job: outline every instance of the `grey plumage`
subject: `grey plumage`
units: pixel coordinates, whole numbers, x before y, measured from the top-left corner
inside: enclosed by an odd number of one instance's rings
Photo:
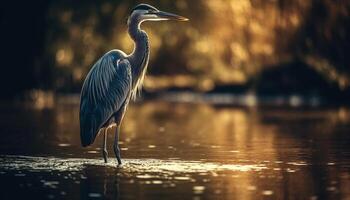
[[[105,134],[103,146],[103,155],[106,163],[107,161],[106,136],[109,125],[113,123],[117,125],[114,144],[114,150],[119,164],[121,164],[118,142],[120,125],[124,115],[130,99],[135,99],[137,94],[141,89],[148,65],[150,51],[147,33],[140,29],[140,24],[144,21],[148,20],[153,21],[167,20],[174,19],[172,20],[186,21],[186,18],[173,14],[160,11],[150,5],[144,4],[140,4],[133,9],[131,15],[128,20],[128,30],[130,37],[135,41],[135,49],[129,56],[119,50],[113,50],[105,54],[95,63],[86,77],[81,91],[80,108],[80,131],[81,143],[84,147],[93,143],[100,129],[105,129]]]
[[[83,146],[90,145],[94,140],[100,128],[108,125],[107,122],[113,117],[120,117],[118,116],[113,116],[121,107],[125,103],[126,103],[130,95],[132,82],[131,71],[131,67],[129,61],[125,59],[124,55],[117,51],[110,51],[97,61],[87,76],[83,86],[81,94],[80,113],[81,141]]]

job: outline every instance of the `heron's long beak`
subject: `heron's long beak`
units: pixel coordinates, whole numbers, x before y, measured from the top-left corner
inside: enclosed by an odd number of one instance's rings
[[[189,19],[185,17],[178,15],[166,12],[160,11],[156,12],[155,15],[156,15],[160,18],[168,20],[186,21],[190,20]]]

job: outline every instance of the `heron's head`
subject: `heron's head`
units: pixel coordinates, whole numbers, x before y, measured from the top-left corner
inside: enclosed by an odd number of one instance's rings
[[[148,21],[156,21],[171,20],[184,21],[188,21],[188,18],[183,17],[178,15],[167,12],[161,11],[154,7],[150,5],[146,4],[138,4],[132,11],[129,20],[132,18],[136,18],[139,22]]]

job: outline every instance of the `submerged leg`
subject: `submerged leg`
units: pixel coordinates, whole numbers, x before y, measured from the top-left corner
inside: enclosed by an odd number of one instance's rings
[[[108,129],[107,126],[104,130],[104,136],[102,148],[102,152],[105,164],[106,163],[107,163],[108,154],[107,147],[107,133]]]
[[[120,125],[118,124],[116,128],[115,138],[114,143],[114,152],[116,156],[118,163],[118,165],[121,165],[122,164],[121,159],[119,145],[118,143],[119,139]]]

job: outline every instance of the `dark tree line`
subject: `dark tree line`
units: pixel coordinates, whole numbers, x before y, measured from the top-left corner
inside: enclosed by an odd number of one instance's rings
[[[96,1],[92,0],[84,1],[73,1],[65,0],[61,1],[40,0],[36,1],[6,1],[0,8],[1,80],[1,98],[11,97],[33,88],[48,90],[57,90],[63,92],[78,92],[84,76],[93,62],[108,49],[119,47],[130,50],[130,44],[125,44],[122,33],[126,31],[126,20],[130,9],[140,1]],[[350,43],[350,1],[317,0],[307,1],[281,0],[274,4],[268,1],[250,0],[252,12],[259,11],[268,12],[272,4],[276,6],[279,13],[275,27],[276,39],[274,45],[275,52],[273,56],[280,59],[282,65],[286,62],[283,58],[287,55],[291,63],[303,63],[320,73],[327,79],[338,84],[340,88],[348,89],[350,77],[350,56],[348,51]],[[162,75],[187,74],[196,78],[203,78],[212,79],[211,73],[216,73],[214,65],[218,60],[211,61],[211,55],[199,54],[193,50],[199,39],[209,33],[215,33],[214,29],[221,23],[213,20],[213,10],[207,7],[211,5],[206,0],[193,2],[170,1],[146,1],[152,4],[167,10],[181,13],[191,18],[191,23],[181,30],[173,24],[170,26],[149,24],[147,29],[153,31],[153,35],[157,35],[157,52],[152,59],[152,67],[149,74],[156,76]],[[235,34],[232,39],[222,39],[224,44],[222,53],[216,59],[221,59],[223,64],[229,66],[231,62],[238,59],[232,57],[230,43],[237,39]],[[254,59],[261,59],[254,56],[249,48],[255,36],[246,25],[243,30],[234,30],[233,34],[240,31],[244,36],[241,43],[248,53]],[[300,23],[296,30],[291,31],[286,25],[292,16],[297,15]],[[245,74],[253,69],[254,60],[245,67],[239,68]],[[263,71],[270,67],[264,66],[264,57],[259,68]],[[228,7],[232,5],[229,1],[219,1]],[[195,67],[193,63],[203,64],[202,68]],[[223,16],[231,17],[230,12]],[[176,41],[172,42],[171,37],[175,37]],[[251,77],[259,74],[250,73]],[[249,20],[249,15],[243,17]]]

